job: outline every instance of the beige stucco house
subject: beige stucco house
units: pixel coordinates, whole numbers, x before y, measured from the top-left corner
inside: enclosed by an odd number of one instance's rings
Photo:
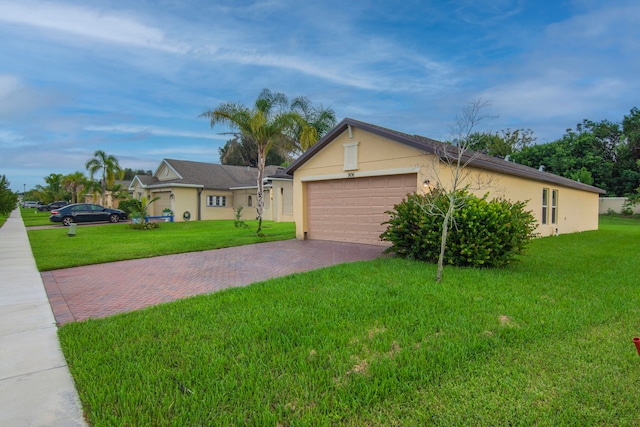
[[[403,133],[347,118],[340,123],[285,170],[293,176],[294,216],[297,238],[346,241],[381,244],[379,236],[386,228],[380,224],[389,219],[387,212],[408,193],[427,191],[437,183],[447,187],[451,182],[451,168],[437,160],[436,154],[450,146],[428,138]],[[604,190],[536,169],[474,152],[468,152],[464,159],[469,162],[465,172],[465,182],[473,193],[482,196],[488,192],[491,197],[503,197],[512,201],[525,201],[537,220],[537,231],[541,236],[598,229],[598,197]]]
[[[153,175],[136,175],[128,189],[136,199],[145,196],[149,198],[160,197],[150,208],[150,215],[161,216],[164,209],[168,208],[174,213],[175,221],[198,220],[234,219],[237,207],[242,206],[242,219],[256,219],[257,168],[168,159],[163,159]],[[263,219],[279,222],[293,221],[293,197],[291,176],[284,174],[283,168],[268,165],[265,170],[264,189],[264,208]]]

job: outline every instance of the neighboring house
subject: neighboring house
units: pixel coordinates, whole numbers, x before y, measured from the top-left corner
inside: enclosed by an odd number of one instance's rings
[[[150,208],[150,214],[158,216],[162,215],[162,211],[167,208],[174,213],[175,221],[198,220],[234,219],[237,207],[242,206],[242,219],[256,219],[257,168],[168,159],[163,159],[153,175],[136,175],[129,188],[135,198],[139,199],[144,196],[151,198],[160,197]],[[264,189],[264,208],[263,219],[279,222],[293,221],[292,177],[283,173],[283,168],[275,166],[267,166],[265,170]]]
[[[390,210],[409,193],[427,191],[437,182],[450,183],[450,169],[436,160],[435,154],[445,146],[441,142],[415,135],[407,134],[346,118],[286,169],[286,173],[293,174],[294,212],[297,238],[348,241],[381,245],[379,236],[386,228],[381,224],[390,217],[385,212]],[[604,190],[532,168],[475,152],[467,152],[473,155],[466,171],[472,192],[480,196],[488,192],[492,198],[503,197],[512,201],[528,201],[527,208],[532,211],[538,223],[537,232],[542,236],[598,229],[598,197]],[[477,182],[485,183],[476,187]]]
[[[99,192],[95,194],[86,194],[84,197],[84,203],[93,203],[101,205],[106,207],[113,208],[117,208],[120,201],[125,200],[124,198],[114,198],[111,190],[107,190],[105,194],[105,200],[102,200],[102,196]],[[114,180],[114,186],[119,185],[120,190],[127,191],[132,181],[128,180]]]

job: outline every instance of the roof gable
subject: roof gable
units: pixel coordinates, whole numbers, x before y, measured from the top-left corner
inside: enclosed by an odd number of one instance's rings
[[[458,149],[450,144],[417,135],[411,135],[349,118],[345,118],[322,138],[304,153],[284,171],[288,174],[294,174],[296,170],[304,164],[345,131],[350,131],[351,126],[405,145],[412,147],[429,154],[448,152],[456,157]],[[560,185],[585,191],[601,194],[607,193],[604,190],[563,177],[502,159],[490,156],[475,151],[467,150],[462,157],[463,161],[476,168]]]

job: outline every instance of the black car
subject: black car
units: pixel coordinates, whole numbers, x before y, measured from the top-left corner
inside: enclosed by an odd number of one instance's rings
[[[37,209],[40,211],[50,211],[54,209],[60,208],[64,206],[69,205],[69,202],[65,201],[55,201],[48,204],[39,206]]]
[[[77,222],[91,222],[106,221],[114,223],[127,219],[127,215],[124,211],[116,209],[106,208],[101,205],[80,203],[78,204],[71,204],[51,211],[51,215],[49,219],[52,222],[62,222],[63,225],[68,226],[72,223]]]

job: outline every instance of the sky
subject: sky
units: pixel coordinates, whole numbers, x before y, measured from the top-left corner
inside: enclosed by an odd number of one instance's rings
[[[620,122],[633,106],[640,107],[640,3],[636,0],[350,0],[305,1],[281,0],[174,0],[100,1],[0,0],[0,175],[6,175],[14,192],[32,189],[52,173],[67,174],[82,170],[97,149],[117,157],[122,168],[155,170],[163,158],[219,163],[218,149],[229,139],[228,129],[218,125],[214,129],[200,114],[230,100],[250,107],[264,87],[291,97],[307,96],[314,104],[333,109],[339,121],[347,117],[405,132],[442,140],[448,140],[452,123],[467,105],[480,100],[487,103],[477,130],[490,132],[521,128],[533,130],[539,144],[554,141],[584,119]]]

